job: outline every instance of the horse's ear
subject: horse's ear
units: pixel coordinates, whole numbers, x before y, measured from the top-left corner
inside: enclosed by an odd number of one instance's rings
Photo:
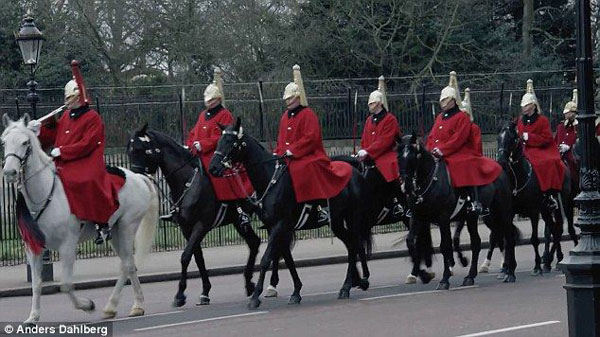
[[[26,126],[27,128],[27,126],[31,120],[31,118],[29,114],[27,113],[25,113],[22,119],[24,126]]]
[[[417,136],[415,132],[413,132],[413,134],[411,136],[410,140],[410,144],[416,144],[417,142]]]
[[[5,128],[9,126],[8,125],[12,122],[12,119],[7,115],[9,114],[5,113],[4,112],[2,120],[3,124],[3,125]]]
[[[241,118],[239,117],[237,117],[235,127],[235,131],[239,131],[241,126]]]
[[[139,131],[139,135],[145,135],[147,132],[148,127],[148,123],[146,122]]]

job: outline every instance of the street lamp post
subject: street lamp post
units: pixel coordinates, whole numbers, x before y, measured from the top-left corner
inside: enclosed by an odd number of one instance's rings
[[[578,204],[580,212],[575,224],[581,229],[581,238],[578,245],[569,252],[569,256],[561,263],[560,267],[566,276],[566,282],[569,328],[569,337],[600,337],[600,176],[598,164],[600,152],[598,143],[595,136],[595,113],[594,104],[592,48],[591,37],[590,0],[576,0],[577,18],[577,42],[576,55],[578,98],[578,135],[582,153],[580,165],[580,193],[575,199]]]
[[[15,37],[20,49],[25,65],[30,67],[30,79],[27,84],[30,91],[27,96],[27,101],[31,104],[32,110],[32,116],[35,120],[37,114],[36,107],[39,100],[39,96],[36,92],[37,84],[35,80],[35,73],[41,50],[42,43],[44,39],[43,35],[35,25],[34,20],[31,13],[29,11],[24,19],[19,32],[15,34]]]
[[[42,44],[45,38],[41,32],[36,26],[31,12],[28,12],[24,18],[18,33],[15,33],[15,38],[19,46],[23,59],[25,65],[30,67],[30,79],[27,84],[29,91],[27,95],[27,100],[31,106],[33,120],[37,118],[37,104],[39,101],[39,96],[36,91],[38,83],[35,80],[35,73],[39,60]],[[42,270],[42,281],[53,281],[53,266],[50,260],[50,254],[49,250],[45,249],[43,255],[44,264]],[[31,282],[31,272],[29,264],[27,267],[27,280]]]

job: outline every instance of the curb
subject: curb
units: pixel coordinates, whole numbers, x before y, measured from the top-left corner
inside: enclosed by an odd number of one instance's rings
[[[333,256],[314,258],[295,260],[296,268],[298,268],[347,263],[347,255],[340,255],[338,256]],[[140,283],[149,283],[179,280],[181,272],[165,272],[160,273],[141,275],[139,277]],[[91,289],[114,286],[116,282],[116,278],[103,279],[75,282],[73,287],[77,290]],[[222,276],[243,273],[245,265],[235,265],[208,269],[209,277]],[[408,249],[402,250],[390,251],[374,252],[369,260],[375,260],[409,257]],[[30,286],[23,287],[0,290],[0,298],[6,297],[29,296],[33,294]],[[60,292],[60,283],[53,283],[42,286],[42,295],[55,294]],[[188,279],[200,278],[199,271],[188,272]],[[518,246],[531,244],[529,239],[522,239],[518,242]],[[470,250],[470,244],[464,244],[460,246],[464,253]],[[481,249],[489,249],[489,242],[481,242]],[[560,241],[566,241],[570,240],[569,235],[563,235]],[[439,247],[434,247],[435,254],[441,253]],[[280,269],[285,269],[285,265],[282,261],[280,265]],[[259,265],[255,265],[254,272],[259,270]],[[540,238],[540,244],[545,242],[545,238]],[[126,284],[130,284],[128,280]]]

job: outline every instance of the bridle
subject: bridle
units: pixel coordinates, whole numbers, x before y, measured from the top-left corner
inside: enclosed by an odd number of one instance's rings
[[[410,193],[416,199],[415,204],[417,205],[423,202],[425,196],[430,190],[433,185],[438,179],[437,174],[439,167],[439,160],[435,160],[435,164],[428,174],[426,179],[427,183],[425,188],[422,190],[417,181],[417,170],[413,170],[413,174],[407,174],[404,168],[403,181],[410,181],[412,187]],[[417,160],[421,154],[417,154],[416,156]]]
[[[522,148],[521,151],[521,157],[515,160],[512,154],[516,153],[520,146],[520,142],[517,140],[511,148],[507,149],[503,147],[497,150],[496,158],[497,161],[502,153],[508,153],[508,168],[510,169],[514,182],[515,186],[512,192],[514,197],[519,194],[529,183],[531,179],[533,170],[531,164],[529,161],[525,161],[528,165],[528,169],[527,178],[524,184],[520,188],[518,185],[518,181],[516,173],[514,170],[513,165],[518,163],[523,159]],[[508,132],[508,127],[504,129]]]

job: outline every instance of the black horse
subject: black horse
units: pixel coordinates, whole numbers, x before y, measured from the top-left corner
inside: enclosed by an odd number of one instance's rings
[[[287,169],[286,161],[291,159],[274,156],[270,153],[254,138],[243,133],[240,118],[235,125],[225,127],[210,165],[209,171],[216,176],[222,176],[227,168],[233,168],[238,162],[243,165],[259,197],[255,202],[259,208],[257,213],[269,231],[268,245],[261,260],[260,275],[254,292],[249,303],[249,308],[257,308],[260,304],[259,297],[262,293],[265,274],[272,263],[283,257],[293,279],[294,287],[289,303],[299,303],[301,299],[300,292],[302,284],[296,270],[290,249],[296,230],[314,229],[324,225],[317,221],[316,207],[306,218],[299,219],[305,206],[296,202],[290,175]],[[360,251],[370,250],[372,237],[368,228],[361,228],[362,205],[365,201],[361,198],[364,182],[358,171],[353,170],[353,174],[347,186],[336,196],[329,200],[331,225],[332,232],[345,244],[348,251],[348,268],[346,278],[337,298],[348,298],[351,287],[359,286],[365,291],[368,287],[368,280],[360,277],[356,266],[357,256],[362,255]]]
[[[570,171],[565,167],[565,176],[562,190],[559,195],[559,210],[548,209],[543,200],[543,194],[540,189],[537,177],[529,160],[525,157],[523,144],[518,135],[516,122],[512,120],[504,123],[498,135],[497,160],[503,167],[510,179],[510,183],[513,191],[513,213],[530,218],[532,226],[531,244],[533,245],[535,253],[535,265],[532,275],[539,275],[543,273],[541,264],[543,261],[543,270],[547,272],[551,271],[551,265],[553,257],[553,251],[556,250],[557,260],[561,262],[563,255],[560,244],[563,229],[563,218],[567,219],[570,224],[569,231],[573,240],[577,240],[573,226],[573,197],[571,192]],[[545,231],[546,243],[542,260],[539,253],[538,225],[540,213],[545,223]],[[549,248],[551,240],[553,245],[552,250]],[[494,248],[490,247],[490,251]]]
[[[420,141],[413,135],[409,141],[404,144],[398,149],[400,168],[412,213],[411,221],[407,243],[413,262],[414,269],[419,268],[424,248],[416,245],[419,236],[429,229],[429,224],[434,223],[439,226],[441,237],[440,247],[444,260],[444,273],[437,289],[448,289],[451,270],[454,263],[450,225],[450,221],[466,221],[470,231],[477,231],[477,215],[466,211],[465,207],[460,207],[460,193],[451,186],[446,166],[443,160],[436,160],[432,154],[425,149]],[[503,282],[515,282],[516,278],[514,272],[516,268],[515,247],[519,232],[512,222],[511,197],[508,176],[503,172],[495,181],[488,185],[478,187],[479,198],[483,206],[490,210],[490,214],[483,218],[486,225],[490,228],[492,235],[505,241],[507,254],[506,261],[507,273]],[[463,285],[472,285],[477,274],[477,264],[480,247],[480,242],[478,233],[473,233],[472,242],[473,247],[471,267],[468,274],[463,281]],[[419,276],[423,277],[422,271]]]
[[[193,254],[197,264],[203,284],[203,288],[198,305],[210,304],[209,293],[211,287],[202,252],[201,243],[206,234],[214,228],[231,223],[246,242],[250,251],[244,273],[245,287],[248,297],[254,292],[255,285],[252,281],[253,270],[260,243],[260,239],[249,224],[242,224],[235,204],[222,203],[217,200],[211,183],[199,159],[195,157],[187,150],[170,137],[157,131],[148,130],[146,125],[131,137],[127,150],[131,163],[132,170],[137,173],[154,174],[160,168],[170,188],[170,198],[176,211],[174,217],[187,241],[186,245],[181,257],[182,272],[178,290],[174,300],[174,306],[183,306],[186,301],[185,291],[187,284],[187,270]]]

